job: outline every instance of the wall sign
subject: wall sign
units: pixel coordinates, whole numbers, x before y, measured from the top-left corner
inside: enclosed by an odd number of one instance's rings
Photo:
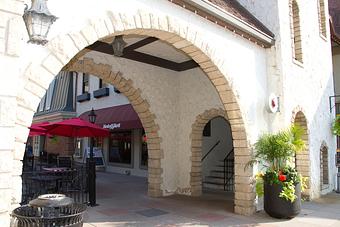
[[[93,147],[93,156],[96,163],[96,166],[105,166],[104,158],[103,156],[102,149],[99,147]],[[90,157],[90,147],[86,147],[85,149],[83,161],[85,164],[87,158],[88,160]]]
[[[273,113],[279,112],[279,97],[273,93],[269,95],[267,106],[268,112]]]
[[[104,129],[108,129],[112,130],[116,128],[120,128],[121,126],[121,124],[119,123],[112,123],[110,124],[104,124],[103,127]]]

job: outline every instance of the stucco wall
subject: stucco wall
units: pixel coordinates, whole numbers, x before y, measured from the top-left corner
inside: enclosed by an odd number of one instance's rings
[[[205,111],[206,109],[223,107],[216,91],[209,80],[200,69],[194,69],[179,73],[177,72],[145,64],[101,54],[90,52],[85,56],[94,59],[98,63],[112,64],[112,68],[123,73],[124,77],[132,80],[135,86],[143,91],[144,98],[149,102],[151,111],[156,115],[156,122],[160,129],[160,135],[163,139],[161,144],[161,148],[164,152],[164,158],[162,162],[164,183],[162,184],[167,194],[172,194],[179,188],[182,190],[189,187],[190,155],[191,154],[190,139],[191,127],[197,115]]]
[[[185,175],[181,173],[190,173],[191,163],[190,157],[191,155],[191,140],[190,136],[192,131],[192,125],[195,121],[197,115],[202,113],[206,110],[214,108],[224,108],[215,89],[207,77],[200,69],[192,69],[192,70],[181,72],[179,78],[179,88],[178,98],[179,112],[178,116],[180,121],[177,132],[178,150],[177,162],[178,176],[178,187],[182,189],[188,187],[189,187],[189,174]]]
[[[275,35],[276,42],[275,49],[271,49],[268,56],[275,57],[268,60],[268,85],[269,83],[268,92],[274,92],[280,96],[280,113],[269,116],[269,120],[272,121],[271,130],[277,130],[283,127],[287,127],[292,121],[292,114],[295,109],[302,109],[307,119],[309,135],[309,141],[312,183],[312,197],[318,197],[320,189],[320,173],[320,149],[322,141],[325,140],[329,149],[329,164],[331,176],[330,187],[328,191],[334,190],[334,175],[336,170],[334,165],[335,137],[330,134],[330,127],[334,112],[331,115],[329,111],[328,97],[333,95],[333,86],[330,38],[328,20],[328,13],[326,13],[327,37],[320,37],[318,11],[318,1],[297,1],[300,11],[300,21],[302,41],[303,62],[302,66],[293,62],[289,10],[289,1],[278,1],[267,0],[263,1],[245,0],[240,0],[240,3],[261,20]],[[325,1],[325,9],[328,9],[327,1]]]
[[[309,145],[311,173],[311,197],[318,197],[320,189],[320,149],[322,141],[326,141],[329,151],[330,172],[334,176],[335,172],[334,160],[335,144],[335,137],[331,135],[330,127],[333,116],[329,111],[328,97],[333,95],[333,86],[330,38],[328,22],[328,13],[326,18],[327,26],[327,40],[320,36],[318,17],[318,11],[317,0],[309,2],[298,1],[300,12],[300,21],[303,53],[304,57],[302,66],[295,64],[292,59],[292,55],[291,40],[290,36],[281,37],[282,52],[283,84],[284,97],[282,101],[285,109],[285,124],[291,123],[292,111],[299,105],[306,116],[309,133]],[[280,23],[282,28],[281,31],[290,35],[290,26],[289,17],[281,17]],[[289,15],[289,6],[284,2],[279,2],[280,15]],[[329,192],[334,188],[334,177],[331,176]],[[327,1],[324,2],[328,6]]]
[[[23,1],[0,0],[0,66],[6,76],[6,83],[0,83],[0,135],[2,139],[0,143],[0,168],[1,176],[12,181],[1,181],[1,192],[0,215],[4,216],[2,226],[8,226],[8,213],[11,209],[11,204],[18,205],[21,191],[20,173],[25,141],[28,134],[27,127],[32,119],[34,110],[53,77],[79,50],[90,43],[97,40],[101,33],[94,30],[94,27],[85,27],[109,11],[119,14],[120,26],[128,30],[130,21],[129,15],[147,15],[140,11],[152,11],[154,15],[169,16],[171,23],[166,24],[168,30],[177,30],[177,34],[199,44],[209,44],[199,47],[212,61],[227,80],[240,106],[241,120],[246,130],[246,136],[239,141],[245,149],[249,143],[254,143],[260,131],[275,130],[290,123],[293,109],[301,105],[308,122],[311,158],[313,193],[317,196],[319,161],[319,149],[323,139],[329,148],[329,164],[334,163],[335,141],[329,130],[331,119],[328,110],[328,96],[332,94],[330,47],[329,41],[322,39],[318,34],[317,1],[301,1],[301,20],[304,55],[305,56],[303,69],[292,62],[288,10],[288,1],[276,1],[278,12],[273,10],[268,14],[266,23],[276,35],[276,45],[270,50],[266,50],[247,40],[177,6],[167,1],[131,0],[121,1],[119,5],[114,1],[87,1],[73,0],[48,1],[50,11],[60,18],[52,27],[49,38],[53,40],[51,45],[44,47],[26,43],[27,35],[21,16],[24,8]],[[174,176],[177,172],[166,160],[173,159],[177,151],[176,143],[180,143],[175,133],[180,126],[177,117],[181,110],[175,103],[179,93],[182,98],[180,74],[153,68],[150,73],[146,66],[138,65],[138,73],[136,68],[121,70],[128,79],[134,77],[135,87],[142,87],[145,98],[152,100],[151,93],[159,94],[150,105],[150,109],[157,114],[156,121],[160,128],[160,135],[163,139],[161,144],[164,151],[163,168],[163,187],[170,193],[177,189],[177,186],[185,187],[187,180],[185,176],[178,181]],[[265,103],[272,84],[281,97],[281,113],[271,116],[265,110]],[[96,59],[120,68],[132,66],[115,60]],[[239,193],[235,195],[240,201],[252,202],[252,195]],[[142,77],[137,77],[144,68],[146,72]],[[156,113],[160,110],[168,110],[167,114]],[[262,8],[270,9],[267,5],[261,5],[257,12]],[[246,209],[237,212],[251,213]],[[173,24],[179,27],[168,29]],[[77,36],[82,28],[82,37]],[[75,18],[74,9],[79,12]],[[329,169],[334,174],[334,166]],[[146,23],[142,25],[152,29]],[[182,161],[188,160],[189,155]],[[69,34],[65,38],[62,34]],[[276,119],[281,116],[282,121]],[[244,186],[248,182],[241,182]]]

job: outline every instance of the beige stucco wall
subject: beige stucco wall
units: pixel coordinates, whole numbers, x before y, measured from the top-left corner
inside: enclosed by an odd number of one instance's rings
[[[111,64],[113,70],[122,72],[124,77],[133,81],[135,87],[142,90],[145,99],[149,102],[151,111],[156,115],[156,122],[160,128],[159,132],[162,139],[161,148],[164,152],[164,159],[162,160],[163,174],[163,187],[165,194],[182,193],[187,193],[185,189],[189,188],[189,182],[191,162],[190,158],[191,152],[190,134],[192,130],[192,125],[195,121],[196,116],[211,108],[224,108],[216,90],[205,74],[198,68],[182,72],[177,72],[145,64],[94,52],[89,52],[85,57],[94,59],[96,63]]]

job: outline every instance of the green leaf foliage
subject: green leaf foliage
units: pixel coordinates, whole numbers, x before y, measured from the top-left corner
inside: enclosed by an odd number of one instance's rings
[[[249,161],[246,167],[259,163],[266,168],[266,172],[257,174],[256,179],[256,192],[258,196],[263,196],[263,188],[264,182],[271,185],[276,184],[282,185],[282,190],[279,196],[287,201],[294,202],[296,198],[295,191],[295,185],[301,182],[301,190],[303,191],[306,187],[306,179],[293,168],[290,166],[289,162],[294,158],[295,154],[305,148],[305,144],[302,137],[305,134],[303,128],[293,125],[288,129],[284,130],[274,134],[267,133],[260,136],[255,145],[256,152],[251,161]]]
[[[335,136],[336,135],[340,136],[340,115],[337,115],[332,125],[332,132]]]
[[[275,134],[271,134],[267,133],[262,135],[255,144],[256,154],[248,165],[252,165],[256,162],[268,167],[273,170],[279,170],[286,166],[287,162],[293,157],[295,153],[300,151],[304,149],[305,145],[303,139],[302,141],[302,136],[304,133],[303,129],[297,126],[293,125],[289,129],[279,132]]]

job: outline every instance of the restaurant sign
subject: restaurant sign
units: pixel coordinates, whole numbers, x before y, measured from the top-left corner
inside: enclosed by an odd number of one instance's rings
[[[104,129],[108,129],[112,130],[116,128],[120,128],[121,127],[121,123],[113,123],[109,124],[104,124],[103,127]]]

